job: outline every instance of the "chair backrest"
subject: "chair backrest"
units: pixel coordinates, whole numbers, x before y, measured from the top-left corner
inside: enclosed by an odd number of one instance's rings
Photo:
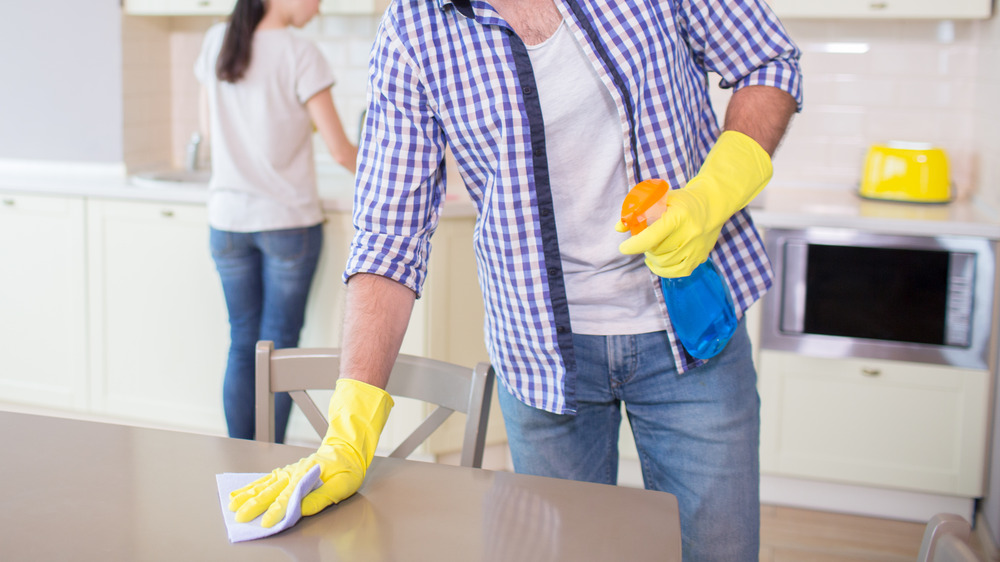
[[[940,513],[933,516],[926,527],[920,551],[918,557],[918,562],[980,562],[980,558],[972,551],[967,542],[970,534],[970,523],[958,514]]]
[[[431,359],[401,354],[394,365],[386,390],[390,395],[415,399],[437,406],[417,428],[390,453],[389,457],[406,458],[454,412],[467,414],[460,460],[462,466],[481,467],[495,373],[489,363],[481,363],[473,369]],[[306,391],[333,389],[339,374],[340,350],[336,348],[302,348],[274,349],[272,341],[259,341],[256,350],[256,440],[274,441],[274,392],[288,392],[321,437],[325,434],[328,424],[324,413]]]

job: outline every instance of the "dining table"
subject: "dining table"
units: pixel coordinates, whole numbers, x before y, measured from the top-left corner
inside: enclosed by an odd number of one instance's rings
[[[676,496],[663,492],[376,456],[357,494],[268,538],[230,543],[215,478],[218,473],[268,472],[310,454],[311,448],[176,431],[0,410],[0,559],[12,561],[91,561],[220,560],[247,562],[260,560],[329,561],[494,561],[498,562],[627,560],[668,562],[681,560],[681,539]]]

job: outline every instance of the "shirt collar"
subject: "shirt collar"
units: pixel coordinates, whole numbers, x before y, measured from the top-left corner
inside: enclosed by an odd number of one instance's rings
[[[473,18],[474,14],[470,0],[437,0],[439,7],[443,12],[450,4],[463,15],[469,18]]]

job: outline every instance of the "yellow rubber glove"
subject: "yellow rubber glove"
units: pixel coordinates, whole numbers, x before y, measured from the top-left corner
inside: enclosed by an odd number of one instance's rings
[[[699,172],[685,187],[667,191],[666,212],[641,232],[621,243],[619,249],[624,254],[644,253],[647,266],[660,277],[673,278],[686,276],[707,259],[718,240],[722,227],[733,215],[747,205],[764,187],[771,178],[772,166],[768,153],[752,138],[736,131],[725,131],[720,136],[705,160]],[[620,232],[628,231],[620,221],[615,228]]]
[[[329,506],[351,496],[360,488],[372,459],[385,422],[394,403],[390,395],[380,388],[352,379],[339,379],[329,405],[328,416],[330,424],[317,452],[283,468],[277,469],[244,487],[230,493],[231,501],[229,509],[236,512],[236,522],[249,522],[264,512],[261,527],[272,527],[283,519],[291,493],[304,475],[315,465],[320,465],[322,485],[303,498],[301,508],[303,516],[314,515]]]

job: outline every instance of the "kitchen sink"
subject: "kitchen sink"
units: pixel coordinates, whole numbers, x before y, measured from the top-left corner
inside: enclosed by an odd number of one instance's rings
[[[211,177],[211,170],[204,169],[196,170],[173,169],[139,173],[131,177],[131,183],[137,187],[158,188],[180,187],[185,188],[206,188]]]

